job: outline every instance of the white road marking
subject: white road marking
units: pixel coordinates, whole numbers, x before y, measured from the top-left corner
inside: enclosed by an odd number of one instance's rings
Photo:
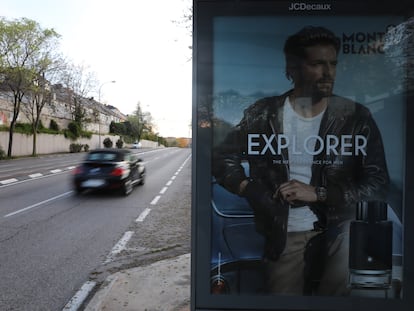
[[[42,201],[32,205],[16,211],[8,214],[3,217],[6,218],[26,211],[36,207],[47,203],[51,201],[55,200],[72,193],[74,191],[70,191],[65,193],[64,193],[46,200]]]
[[[14,178],[12,179],[5,182],[7,183],[3,183],[6,181],[0,181],[0,187],[7,187],[16,185],[28,182],[33,182],[34,179],[29,179],[19,180]],[[63,172],[53,174],[49,174],[37,177],[36,179],[49,178],[49,177],[67,173],[67,171],[61,171]]]
[[[54,173],[59,173],[63,171],[60,169],[54,169],[56,170],[52,170],[49,172],[56,174]]]
[[[37,178],[42,176],[44,175],[40,173],[37,173],[29,175],[30,178]]]
[[[158,201],[161,197],[162,196],[156,196],[151,202],[150,204],[152,205],[156,205]]]
[[[123,250],[125,249],[126,245],[133,235],[135,233],[132,231],[126,231],[122,237],[113,248],[111,252],[107,257],[107,258],[104,263],[108,263],[112,261],[114,256],[117,254],[118,254]]]
[[[77,311],[94,287],[96,283],[88,280],[69,302],[62,311]],[[120,253],[121,251],[125,249],[128,242],[130,240],[134,233],[133,231],[127,231],[120,240],[113,248],[111,252],[107,257],[104,263],[108,263],[112,261],[115,255]],[[152,209],[146,208],[139,216],[135,221],[138,222],[142,222],[147,216]],[[162,196],[158,195],[152,200],[151,205],[155,205]],[[184,162],[180,168],[177,172],[179,172],[183,168],[186,163],[191,157],[191,154]],[[168,188],[164,187],[160,192],[162,194],[166,192]],[[165,184],[168,186],[172,184],[174,178]]]
[[[143,222],[144,220],[150,212],[152,210],[148,208],[146,208],[139,216],[135,221],[136,222]]]
[[[77,311],[88,296],[89,294],[96,285],[96,282],[92,281],[86,281],[82,286],[65,306],[62,311]]]
[[[12,183],[19,181],[18,180],[14,178],[10,179],[8,179],[6,180],[0,181],[0,184],[4,185]]]

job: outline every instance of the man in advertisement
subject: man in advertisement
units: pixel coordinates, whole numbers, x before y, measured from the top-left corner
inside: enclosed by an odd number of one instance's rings
[[[338,53],[340,49],[340,40],[327,28],[308,26],[287,38],[285,43],[286,77],[293,83],[293,88],[284,94],[260,99],[245,110],[242,120],[213,151],[213,173],[218,183],[231,192],[246,198],[254,212],[256,228],[265,238],[265,247],[263,251],[263,260],[267,270],[267,292],[276,294],[344,296],[349,294],[348,279],[349,224],[355,217],[356,204],[361,201],[386,201],[388,192],[389,180],[381,135],[369,110],[362,105],[333,93]],[[247,176],[242,165],[243,160],[249,163],[249,172]]]

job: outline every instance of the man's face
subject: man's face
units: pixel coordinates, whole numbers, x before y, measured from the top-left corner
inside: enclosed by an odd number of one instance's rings
[[[305,48],[306,54],[305,59],[303,60],[296,73],[294,78],[295,88],[300,96],[307,97],[311,97],[315,99],[319,99],[330,96],[332,95],[336,71],[337,59],[337,54],[335,48],[331,45],[316,45]]]

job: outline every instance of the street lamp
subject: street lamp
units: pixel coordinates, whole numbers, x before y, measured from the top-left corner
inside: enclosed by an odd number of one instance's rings
[[[100,105],[101,103],[101,90],[104,85],[110,83],[114,83],[117,81],[113,80],[111,81],[107,81],[101,84],[99,88],[98,95],[98,101]],[[98,129],[99,149],[101,146],[101,129],[100,122],[101,124],[99,109],[98,111]]]

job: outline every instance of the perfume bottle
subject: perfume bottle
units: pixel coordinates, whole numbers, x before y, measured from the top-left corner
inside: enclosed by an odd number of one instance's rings
[[[392,242],[393,226],[392,222],[387,220],[387,203],[379,201],[365,201],[357,203],[356,214],[356,218],[350,225],[349,273],[350,272],[349,283],[352,288],[388,288],[391,286],[392,266]]]

